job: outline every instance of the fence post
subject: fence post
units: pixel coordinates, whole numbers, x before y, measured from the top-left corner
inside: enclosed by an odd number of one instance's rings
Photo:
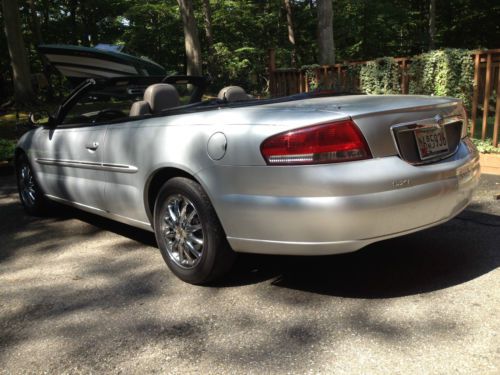
[[[495,118],[493,134],[493,145],[494,147],[498,147],[498,139],[500,123],[500,69],[499,69],[497,86],[496,93],[496,107]]]
[[[481,53],[476,51],[475,55],[474,72],[473,91],[472,108],[471,119],[472,123],[471,128],[471,136],[474,137],[475,128],[477,115],[477,111],[479,96],[479,87],[480,65],[480,61]]]
[[[483,117],[482,128],[481,139],[485,141],[487,129],[487,123],[489,108],[489,99],[491,91],[491,72],[492,54],[487,52],[486,75],[485,86],[483,106]]]
[[[275,83],[275,74],[276,66],[275,49],[270,48],[268,51],[268,60],[269,82],[269,91],[272,98],[275,94],[276,90]]]

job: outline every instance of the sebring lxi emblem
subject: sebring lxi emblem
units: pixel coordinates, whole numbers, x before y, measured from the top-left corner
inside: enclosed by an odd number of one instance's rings
[[[400,188],[406,187],[410,185],[410,179],[401,179],[399,180],[393,180],[392,182],[392,186],[397,189]]]

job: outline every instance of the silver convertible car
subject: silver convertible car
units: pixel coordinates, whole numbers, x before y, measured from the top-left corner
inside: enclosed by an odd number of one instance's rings
[[[20,198],[27,212],[38,216],[46,211],[50,201],[61,202],[124,223],[154,232],[162,255],[169,268],[182,280],[196,284],[208,283],[228,271],[238,252],[297,255],[321,255],[353,252],[371,243],[421,230],[450,220],[467,206],[479,178],[478,153],[466,135],[467,117],[460,100],[445,97],[348,95],[313,93],[263,100],[254,99],[237,86],[223,88],[216,99],[203,97],[208,81],[202,77],[171,76],[164,79],[156,77],[115,78],[104,81],[89,79],[82,83],[47,121],[24,135],[17,145],[16,164]]]

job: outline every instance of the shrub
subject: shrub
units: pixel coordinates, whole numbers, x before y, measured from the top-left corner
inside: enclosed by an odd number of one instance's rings
[[[500,147],[494,147],[493,144],[493,140],[490,138],[485,139],[484,141],[479,139],[476,139],[472,138],[472,142],[474,143],[480,153],[495,153],[500,154]]]
[[[410,77],[409,94],[418,94],[442,96],[449,96],[462,99],[466,108],[470,110],[473,86],[474,65],[470,50],[456,49],[444,49],[422,54],[414,57],[411,64],[408,72]]]
[[[0,139],[0,161],[7,161],[11,160],[14,156],[14,154],[16,143],[15,141],[3,139]]]
[[[361,89],[368,94],[401,94],[400,79],[400,72],[398,63],[391,57],[384,57],[366,63],[366,65],[362,66],[360,72],[360,77]]]

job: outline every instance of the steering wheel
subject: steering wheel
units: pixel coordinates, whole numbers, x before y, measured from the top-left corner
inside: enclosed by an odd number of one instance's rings
[[[93,123],[95,123],[105,121],[109,121],[120,118],[126,116],[124,112],[120,110],[116,109],[105,109],[100,111],[99,111],[95,117],[94,116]]]

